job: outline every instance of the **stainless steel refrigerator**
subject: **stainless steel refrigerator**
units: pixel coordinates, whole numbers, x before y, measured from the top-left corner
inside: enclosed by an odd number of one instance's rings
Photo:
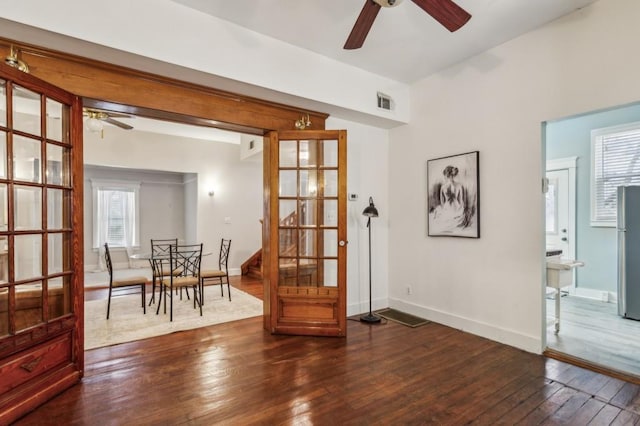
[[[618,206],[617,214],[618,256],[618,314],[626,318],[640,320],[640,186],[622,186],[617,188]]]

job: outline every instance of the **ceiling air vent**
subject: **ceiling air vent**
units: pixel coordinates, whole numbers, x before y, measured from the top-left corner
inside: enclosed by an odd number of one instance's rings
[[[388,95],[378,92],[377,93],[377,104],[378,108],[379,108],[389,111],[391,110],[392,102],[391,97]]]

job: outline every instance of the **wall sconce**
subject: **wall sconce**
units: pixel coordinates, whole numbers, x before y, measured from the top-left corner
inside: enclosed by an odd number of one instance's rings
[[[309,114],[305,114],[307,115],[301,115],[303,116],[299,119],[295,121],[295,125],[296,129],[300,130],[304,130],[306,128],[311,126],[312,124],[310,120]]]
[[[29,67],[25,62],[18,58],[19,52],[12,44],[10,48],[10,53],[5,59],[5,63],[10,66],[16,68],[20,71],[27,73],[29,73]]]

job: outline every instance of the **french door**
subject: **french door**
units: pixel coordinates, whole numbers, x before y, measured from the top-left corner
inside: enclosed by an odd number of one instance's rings
[[[330,336],[346,336],[346,149],[346,130],[322,131],[307,130],[271,132],[265,139],[265,216],[263,257],[266,267],[265,327],[273,333]]]
[[[7,424],[81,379],[83,367],[83,296],[81,284],[82,258],[82,167],[81,130],[82,108],[79,98],[32,76],[0,63],[0,424]]]

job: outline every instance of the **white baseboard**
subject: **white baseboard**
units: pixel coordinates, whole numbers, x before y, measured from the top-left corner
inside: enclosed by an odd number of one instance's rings
[[[148,261],[136,261],[132,264],[136,267],[131,268],[129,262],[114,262],[113,265],[114,270],[129,269],[135,269],[150,268]],[[87,272],[106,272],[106,266],[104,270],[100,270],[99,264],[85,264],[84,271]]]
[[[360,303],[350,304],[347,307],[347,316],[352,316],[369,312],[369,300],[365,301],[361,301]],[[389,307],[389,300],[385,298],[378,299],[372,299],[372,310],[373,311]]]
[[[96,271],[100,272],[99,265],[95,264],[85,264],[85,272],[96,272]],[[124,269],[130,269],[129,263],[125,262],[119,263],[114,263],[113,266],[115,270]],[[229,276],[241,276],[241,268],[229,268]],[[149,268],[149,264],[147,260],[143,261],[137,261],[136,269],[139,268]]]
[[[617,303],[617,292],[609,292],[605,290],[598,290],[578,287],[570,289],[570,294],[574,296],[605,302]]]
[[[539,354],[543,352],[541,337],[527,335],[508,329],[476,321],[471,319],[430,308],[417,305],[398,299],[390,299],[390,307],[427,319],[434,322],[476,335],[501,343],[519,348],[528,352]]]
[[[98,271],[98,267],[99,268],[97,264],[85,264],[84,267],[84,272],[94,272]]]

